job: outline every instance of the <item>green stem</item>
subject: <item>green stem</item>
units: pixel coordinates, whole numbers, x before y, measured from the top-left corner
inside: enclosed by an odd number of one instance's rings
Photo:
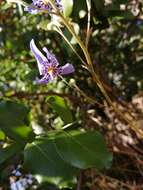
[[[88,66],[89,69],[88,69],[92,76],[94,80],[98,86],[100,90],[106,99],[107,103],[108,101],[109,105],[111,105],[114,110],[124,121],[128,123],[133,130],[137,132],[143,137],[143,132],[139,130],[133,122],[133,118],[129,118],[122,113],[113,103],[107,93],[101,81],[100,80],[98,75],[94,70],[92,63],[91,58],[89,54],[88,50],[84,44],[81,40],[80,38],[75,32],[73,28],[69,23],[63,16],[59,11],[53,2],[53,0],[44,0],[49,2],[51,2],[50,3],[54,10],[57,15],[61,20],[61,21],[66,27],[72,35],[74,37],[81,48],[85,56]]]
[[[57,25],[55,30],[60,34],[70,47],[73,51],[83,64],[84,65],[86,66],[86,63],[85,62],[77,52],[70,42],[67,38],[62,32],[60,28],[59,28]]]

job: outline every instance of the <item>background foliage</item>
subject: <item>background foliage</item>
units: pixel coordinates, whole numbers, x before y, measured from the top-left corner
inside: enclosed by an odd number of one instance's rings
[[[143,153],[141,148],[142,144],[142,138],[137,131],[132,130],[129,126],[115,111],[111,106],[107,104],[104,97],[88,71],[82,67],[81,61],[75,54],[70,47],[53,28],[53,21],[47,13],[42,13],[34,15],[25,12],[21,4],[10,4],[5,1],[1,0],[0,5],[0,102],[0,189],[18,189],[22,190],[27,189],[79,189],[97,189],[101,190],[122,189],[143,189],[142,182],[143,178],[142,173],[142,163]],[[114,0],[110,1],[106,0],[91,0],[91,33],[88,48],[93,62],[93,66],[98,74],[107,93],[116,107],[125,115],[130,114],[136,122],[136,126],[138,130],[142,130],[143,121],[142,117],[143,111],[143,100],[142,96],[143,84],[143,57],[142,53],[143,43],[143,4],[141,0]],[[46,46],[49,50],[55,54],[61,65],[68,62],[73,64],[76,72],[63,79],[57,78],[47,85],[37,85],[33,82],[38,75],[37,64],[30,52],[29,43],[33,37],[40,48]],[[86,1],[81,0],[69,1],[63,0],[64,17],[71,22],[76,34],[85,42],[86,37],[88,13]],[[76,50],[83,60],[85,60],[84,56],[76,41],[66,28],[62,26],[61,30]],[[89,101],[89,97],[95,101]]]

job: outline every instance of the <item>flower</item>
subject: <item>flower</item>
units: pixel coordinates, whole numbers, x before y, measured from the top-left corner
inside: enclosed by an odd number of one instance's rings
[[[46,47],[43,48],[43,50],[46,54],[46,56],[42,54],[40,50],[36,47],[34,40],[32,39],[30,43],[30,48],[35,57],[37,61],[39,72],[43,77],[40,79],[36,80],[36,83],[39,84],[46,84],[51,81],[56,77],[62,75],[64,75],[69,74],[74,72],[75,70],[73,65],[68,63],[63,66],[59,66],[59,63],[55,56],[56,55],[54,55],[48,51]]]
[[[43,2],[45,1],[43,0],[31,0],[33,1],[31,5],[24,8],[26,9],[23,10],[27,11],[32,14],[37,14],[38,12],[45,11],[51,12],[52,10],[52,5],[51,7],[50,3]],[[55,0],[55,4],[59,10],[62,10],[61,0]]]

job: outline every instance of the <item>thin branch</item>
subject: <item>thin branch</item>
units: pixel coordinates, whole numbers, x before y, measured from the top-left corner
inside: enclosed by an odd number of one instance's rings
[[[86,65],[85,61],[82,59],[75,49],[69,41],[66,36],[62,33],[61,29],[57,26],[56,27],[56,31],[60,34],[70,47],[80,60],[84,65]]]
[[[36,98],[40,96],[52,96],[56,95],[64,98],[68,98],[71,101],[81,106],[82,104],[82,102],[80,98],[70,95],[64,93],[48,92],[36,92],[38,93],[32,92],[33,93],[26,92],[22,92],[23,91],[19,92],[14,92],[13,94],[6,96],[8,95],[4,95],[0,97],[0,98],[4,97],[6,98],[10,98],[14,97],[20,99],[29,98],[33,97],[31,98]],[[91,99],[93,99],[89,97],[84,94],[83,93],[80,89],[76,86],[76,90],[78,88],[78,91],[80,91],[80,95],[82,95],[85,99],[87,101],[91,102]],[[94,100],[95,101],[92,101],[93,104],[97,104],[98,106],[102,108],[105,107],[105,106],[101,104]]]
[[[91,0],[86,0],[87,7],[88,13],[87,27],[86,40],[85,45],[86,43],[86,48],[88,48],[88,45],[91,32],[90,29],[91,15]]]
[[[33,93],[25,92],[15,92],[12,94],[7,96],[5,95],[2,97],[8,98],[15,97],[19,99],[29,98],[34,97],[32,98],[36,98],[40,96],[52,96],[56,95],[62,97],[67,98],[72,101],[77,103],[78,104],[80,103],[79,99],[76,99],[78,98],[64,93],[48,92],[36,92],[38,93],[32,92]]]

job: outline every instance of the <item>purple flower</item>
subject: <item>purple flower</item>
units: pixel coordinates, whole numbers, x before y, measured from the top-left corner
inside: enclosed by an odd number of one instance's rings
[[[74,72],[75,70],[73,66],[73,65],[68,63],[63,66],[59,66],[59,63],[55,56],[56,55],[54,55],[48,51],[46,47],[43,48],[43,50],[46,54],[46,56],[42,54],[40,50],[36,47],[34,40],[32,39],[30,43],[30,48],[35,57],[37,61],[39,72],[43,77],[40,79],[36,80],[36,83],[39,84],[46,84],[51,81],[56,77],[62,75],[64,75],[69,74]]]
[[[26,9],[23,10],[27,11],[32,14],[37,14],[38,12],[45,11],[51,12],[52,10],[52,5],[51,7],[50,3],[43,2],[45,1],[43,0],[31,0],[33,1],[31,5],[24,8]],[[55,4],[59,10],[62,10],[61,0],[55,0]]]

